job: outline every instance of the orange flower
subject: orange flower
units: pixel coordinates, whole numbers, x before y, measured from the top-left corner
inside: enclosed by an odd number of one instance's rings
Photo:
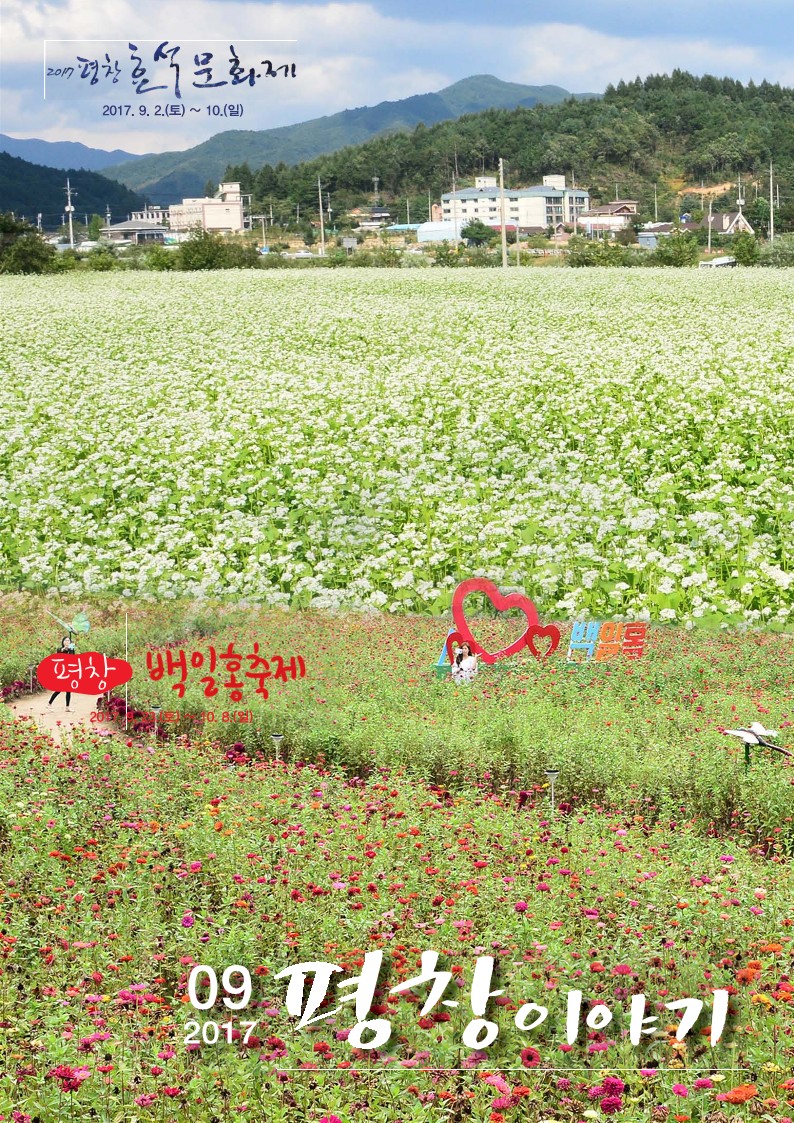
[[[757,1087],[753,1084],[742,1084],[737,1086],[727,1093],[716,1096],[718,1100],[732,1104],[742,1104],[747,1102],[758,1094]]]

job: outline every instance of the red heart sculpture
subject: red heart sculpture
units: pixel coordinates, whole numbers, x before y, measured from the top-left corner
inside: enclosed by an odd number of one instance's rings
[[[527,646],[532,654],[536,658],[547,658],[556,650],[559,645],[561,637],[559,629],[554,624],[549,624],[545,626],[531,625],[527,631]],[[536,636],[547,638],[551,640],[550,648],[542,655],[537,649],[534,641]]]
[[[535,605],[528,597],[516,593],[505,595],[501,594],[493,582],[484,578],[472,578],[460,583],[455,590],[452,603],[453,618],[458,631],[464,640],[473,645],[473,650],[480,654],[483,662],[487,664],[493,664],[516,653],[527,644],[533,627],[539,626],[539,617]],[[491,601],[498,611],[506,611],[512,608],[519,608],[527,618],[527,628],[521,637],[506,648],[495,653],[486,652],[481,646],[476,644],[467,623],[463,609],[463,603],[466,596],[475,591],[483,592]]]

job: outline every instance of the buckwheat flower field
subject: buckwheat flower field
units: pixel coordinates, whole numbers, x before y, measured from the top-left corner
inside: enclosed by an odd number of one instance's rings
[[[503,586],[524,586],[551,616],[628,616],[680,622],[787,624],[791,600],[794,501],[791,439],[794,414],[792,284],[784,272],[546,271],[515,273],[425,271],[165,274],[0,278],[3,311],[0,470],[0,586],[65,594],[104,593],[161,598],[220,595],[299,607],[370,607],[418,612],[446,610],[458,578],[482,572]]]

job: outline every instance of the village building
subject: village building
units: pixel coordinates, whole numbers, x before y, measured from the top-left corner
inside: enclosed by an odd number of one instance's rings
[[[504,220],[506,229],[516,229],[523,234],[562,224],[576,225],[580,216],[590,205],[589,192],[585,189],[566,186],[565,177],[560,175],[543,176],[543,184],[520,189],[504,188]],[[442,221],[451,224],[458,233],[470,222],[478,221],[495,228],[501,228],[502,219],[500,191],[495,176],[481,176],[476,178],[473,187],[443,194],[441,199]]]

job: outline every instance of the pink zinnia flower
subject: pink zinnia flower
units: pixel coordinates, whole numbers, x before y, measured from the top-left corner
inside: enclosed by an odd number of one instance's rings
[[[674,1084],[672,1087],[672,1093],[677,1096],[684,1098],[688,1097],[689,1091],[687,1087],[681,1084]]]

